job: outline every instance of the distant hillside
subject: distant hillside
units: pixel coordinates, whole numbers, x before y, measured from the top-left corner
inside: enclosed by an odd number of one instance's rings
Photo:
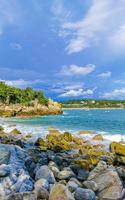
[[[68,101],[63,101],[62,104],[64,108],[125,108],[125,100],[66,100]]]
[[[5,82],[0,82],[0,102],[8,105],[9,104],[23,104],[27,105],[33,102],[34,101],[36,101],[41,104],[46,105],[47,105],[48,101],[49,100],[45,97],[43,92],[42,91],[38,91],[34,90],[31,88],[22,89],[14,87],[9,86],[4,83]]]

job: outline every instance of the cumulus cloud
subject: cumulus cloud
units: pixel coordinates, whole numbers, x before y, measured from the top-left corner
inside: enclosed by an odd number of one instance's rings
[[[7,85],[12,86],[23,88],[36,85],[37,84],[42,83],[42,81],[40,80],[31,80],[31,81],[20,79],[18,80],[0,80],[1,81],[6,83]]]
[[[124,0],[120,0],[116,2],[113,1],[115,0],[92,0],[90,6],[85,15],[83,14],[84,17],[80,20],[78,21],[74,21],[69,18],[60,22],[60,33],[59,35],[66,38],[66,43],[67,45],[65,49],[66,50],[68,54],[76,53],[91,47],[100,46],[102,49],[104,45],[109,46],[110,50],[114,51],[114,47],[119,49],[117,50],[122,51],[124,47],[125,50],[125,19],[124,21],[125,15],[124,9],[125,7],[125,2]]]
[[[112,72],[108,71],[109,72],[105,72],[98,75],[98,77],[103,78],[110,78],[112,74]]]
[[[114,89],[113,91],[104,93],[101,97],[107,99],[124,99],[125,97],[125,88],[121,88],[119,89]]]
[[[95,69],[96,68],[95,65],[90,64],[88,65],[87,65],[83,67],[77,65],[63,66],[59,74],[65,76],[70,76],[75,75],[84,76],[89,74],[93,72]]]
[[[64,93],[59,95],[59,97],[74,97],[85,96],[92,95],[93,94],[93,90],[88,89],[88,90],[81,89],[73,90],[74,89],[70,90]]]

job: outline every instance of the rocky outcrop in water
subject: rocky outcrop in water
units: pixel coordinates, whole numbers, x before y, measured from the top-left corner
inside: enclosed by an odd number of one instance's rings
[[[46,106],[38,103],[34,104],[32,102],[32,104],[28,106],[19,104],[6,105],[2,104],[0,106],[0,116],[5,117],[31,117],[36,116],[49,115],[53,115],[62,114],[61,106],[60,104],[49,99],[48,101],[48,105]]]

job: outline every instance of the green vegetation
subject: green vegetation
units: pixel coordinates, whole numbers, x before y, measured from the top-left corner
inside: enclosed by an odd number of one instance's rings
[[[62,102],[63,107],[66,108],[125,108],[125,100],[69,100]]]
[[[28,87],[29,88],[23,89],[17,88],[6,85],[5,82],[0,82],[0,102],[4,104],[20,104],[29,105],[36,101],[37,102],[41,104],[46,105],[48,104],[48,100],[44,95],[42,91],[38,91],[34,90],[33,89]]]

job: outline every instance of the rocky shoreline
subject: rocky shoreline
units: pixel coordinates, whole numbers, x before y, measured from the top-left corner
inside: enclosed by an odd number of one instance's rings
[[[62,114],[61,104],[58,103],[53,101],[50,98],[48,101],[48,105],[44,105],[37,103],[33,103],[30,105],[14,104],[7,105],[5,104],[0,104],[0,117],[18,117],[22,118],[35,117],[46,115],[55,115]]]
[[[32,135],[30,134],[25,135],[15,128],[9,133],[5,133],[3,127],[0,127],[0,199],[3,200],[72,200],[120,200],[125,199],[125,143],[110,142],[108,150],[104,144],[102,135],[94,135],[90,142],[84,138],[85,131],[82,132],[82,137],[73,135],[69,132],[61,133],[57,130],[51,127],[46,138],[38,138],[34,143],[31,139]]]

